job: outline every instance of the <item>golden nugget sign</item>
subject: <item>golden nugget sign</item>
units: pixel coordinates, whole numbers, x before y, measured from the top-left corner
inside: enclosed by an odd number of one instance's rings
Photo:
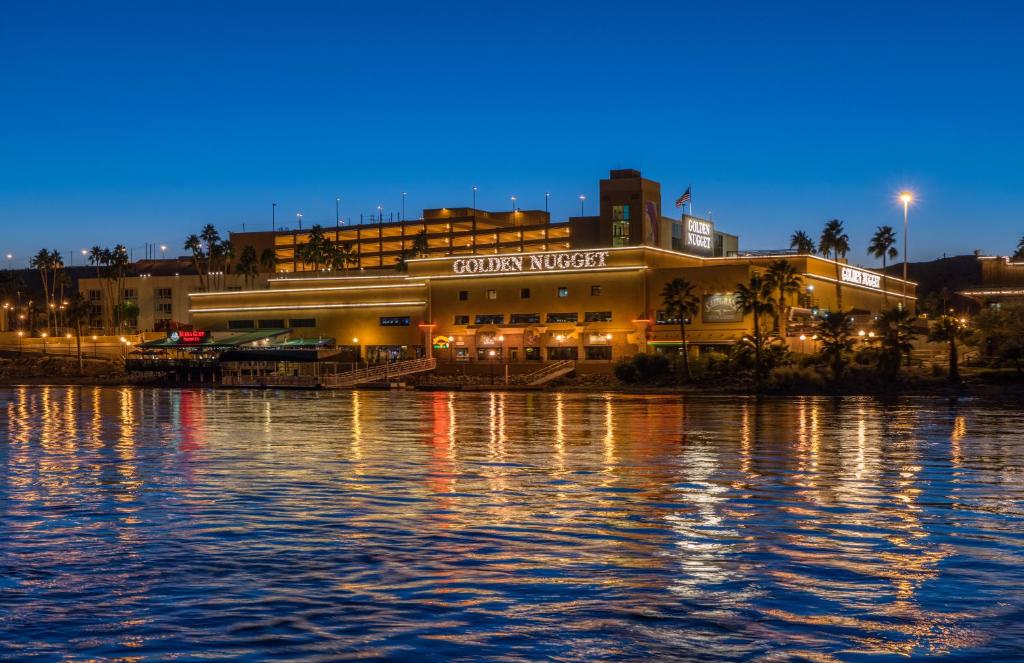
[[[877,289],[880,289],[880,284],[881,278],[879,274],[872,273],[849,267],[843,267],[841,271],[841,281]]]
[[[567,271],[605,267],[609,251],[578,251],[571,252],[518,256],[474,257],[455,260],[452,264],[454,274],[516,273],[523,272]]]

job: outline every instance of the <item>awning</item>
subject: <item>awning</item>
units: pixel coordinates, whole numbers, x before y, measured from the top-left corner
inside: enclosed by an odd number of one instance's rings
[[[260,329],[219,338],[211,337],[201,343],[184,343],[179,339],[168,337],[142,343],[138,346],[144,348],[199,349],[206,350],[227,349],[246,345],[284,335],[290,333],[291,329]]]

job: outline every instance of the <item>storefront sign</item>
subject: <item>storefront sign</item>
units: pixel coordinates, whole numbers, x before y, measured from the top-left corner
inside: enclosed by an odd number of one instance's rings
[[[880,289],[881,276],[875,273],[865,271],[850,267],[843,267],[841,271],[841,281],[854,284],[861,285],[871,288]]]
[[[699,255],[712,255],[714,251],[714,226],[712,222],[687,215],[682,215],[684,252]]]
[[[451,344],[451,338],[447,336],[440,335],[433,338],[433,349],[448,349]]]
[[[209,337],[209,331],[203,330],[177,330],[169,332],[168,337],[172,342],[184,345],[198,345],[206,342]]]
[[[471,274],[568,271],[605,267],[609,251],[578,251],[576,252],[550,253],[533,255],[460,258],[451,263],[454,274]]]
[[[734,294],[718,294],[706,295],[703,297],[702,310],[702,322],[707,323],[729,323],[742,322],[743,318],[742,310],[736,304]]]

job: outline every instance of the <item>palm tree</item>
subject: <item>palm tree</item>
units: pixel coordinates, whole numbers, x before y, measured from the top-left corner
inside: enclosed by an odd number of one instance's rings
[[[423,258],[429,256],[429,244],[426,231],[424,230],[415,236],[412,246],[412,253],[415,258]]]
[[[686,321],[696,315],[700,308],[700,300],[693,292],[695,286],[684,278],[678,277],[666,283],[662,289],[661,296],[666,317],[676,319],[679,325],[681,338],[680,351],[683,358],[683,370],[685,380],[689,381],[691,376],[688,358],[688,351],[686,333]]]
[[[410,259],[411,251],[412,250],[402,249],[399,253],[394,264],[395,270],[400,273],[405,273],[408,269],[407,261]]]
[[[1024,260],[1024,237],[1023,235],[1018,244],[1015,252],[1013,256],[1013,260],[1018,261]]]
[[[912,323],[917,319],[912,317],[907,309],[895,307],[882,312],[875,321],[874,327],[881,351],[878,368],[884,379],[891,380],[898,378],[900,365],[905,356],[908,360],[913,349],[912,342],[917,335]]]
[[[759,386],[763,376],[761,320],[762,316],[774,314],[774,307],[772,299],[773,290],[772,283],[757,273],[751,276],[748,284],[738,283],[734,296],[735,305],[745,314],[753,314],[755,354],[755,382]]]
[[[886,280],[887,276],[886,269],[886,263],[887,259],[893,259],[898,256],[898,252],[895,247],[896,243],[896,237],[895,232],[891,226],[886,225],[884,226],[879,226],[872,238],[868,248],[868,253],[877,259],[882,259],[882,283],[884,307],[888,309],[887,290]]]
[[[929,330],[928,340],[934,342],[948,342],[948,357],[949,361],[948,378],[950,382],[960,382],[960,377],[958,365],[958,352],[957,341],[964,341],[969,335],[969,330],[961,320],[951,315],[943,315],[933,322]]]
[[[272,274],[276,271],[277,265],[276,253],[273,248],[267,247],[260,253],[259,264],[262,269],[268,273]]]
[[[237,265],[237,269],[244,279],[245,287],[248,289],[254,285],[256,276],[258,275],[259,266],[255,248],[251,245],[246,245],[242,250]]]
[[[299,246],[297,256],[303,263],[313,266],[313,271],[319,271],[322,266],[330,268],[334,245],[326,236],[322,225],[316,224],[311,227],[308,240]]]
[[[190,234],[186,239],[183,247],[191,252],[193,264],[199,277],[200,285],[200,290],[206,291],[207,287],[200,261],[205,259],[202,242],[199,236],[195,234]]]
[[[211,224],[206,224],[200,232],[199,237],[205,244],[206,248],[205,257],[206,255],[206,273],[208,278],[213,266],[214,260],[218,250],[218,246],[221,240],[220,232]]]
[[[115,293],[114,302],[115,323],[119,329],[124,318],[123,314],[124,310],[123,302],[125,293],[124,284],[127,270],[130,264],[130,259],[129,254],[125,246],[118,244],[111,250],[109,260],[109,267],[111,271],[110,277],[114,280]]]
[[[343,269],[346,277],[348,274],[348,270],[350,265],[358,264],[358,252],[352,242],[344,242],[339,246],[336,256],[340,264],[334,266],[335,270],[340,265]]]
[[[796,250],[797,253],[803,255],[815,253],[815,243],[808,233],[802,230],[797,230],[791,235],[790,242],[790,248]]]
[[[51,318],[54,314],[53,299],[55,287],[55,279],[51,279],[51,272],[56,272],[56,266],[61,257],[56,251],[52,253],[44,248],[39,250],[29,261],[30,267],[37,269],[40,274],[44,296],[44,308],[46,315],[46,328],[56,327],[55,320],[51,322]]]
[[[788,334],[786,329],[790,307],[786,303],[787,295],[794,295],[799,293],[802,282],[802,278],[789,260],[782,259],[772,262],[769,266],[766,277],[778,294],[777,304],[774,315],[775,332],[783,338]]]
[[[76,293],[70,300],[65,313],[68,322],[75,330],[78,371],[80,376],[83,372],[83,362],[81,342],[83,323],[88,321],[92,313],[92,304],[82,296],[81,293]]]
[[[832,219],[824,226],[819,242],[819,250],[827,259],[831,255],[835,263],[836,278],[835,276],[837,307],[838,311],[843,311],[840,281],[840,259],[845,257],[850,249],[849,238],[844,229],[843,222],[837,219]]]
[[[833,380],[838,383],[841,377],[846,364],[846,356],[851,352],[855,342],[852,332],[852,321],[848,314],[841,312],[830,312],[823,317],[817,328],[817,339],[821,346],[820,355],[825,362],[830,366],[833,374]]]

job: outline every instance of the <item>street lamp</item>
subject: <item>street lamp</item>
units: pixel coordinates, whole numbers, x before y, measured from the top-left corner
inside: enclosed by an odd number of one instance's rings
[[[805,334],[800,334],[799,339],[801,342],[801,354],[806,354],[805,349],[805,342],[806,338],[807,338]]]
[[[8,270],[12,270],[12,263],[13,255],[10,253],[6,253],[6,258],[8,262]]]
[[[47,352],[46,340],[48,336],[48,332],[41,332],[41,337],[43,341],[43,354],[46,354]]]
[[[300,230],[302,229],[302,222],[303,214],[300,212],[296,212],[296,217],[299,231]]]
[[[494,359],[496,355],[496,351],[492,349],[488,351],[490,371],[490,382],[493,386],[495,380],[494,377]]]
[[[160,247],[161,253],[161,258],[164,259],[167,246],[162,244]]]
[[[549,192],[545,192],[545,212],[547,213],[549,210],[549,202],[550,194]]]
[[[904,235],[903,268],[903,279],[902,302],[903,308],[906,309],[908,269],[908,215],[909,205],[914,201],[913,194],[909,191],[902,191],[899,198],[903,205],[904,217]]]
[[[406,209],[405,205],[407,193],[402,191],[401,195],[402,199],[402,208],[401,213],[402,215],[400,220],[404,220],[405,216]]]
[[[579,197],[581,208],[581,216],[585,215],[584,214],[584,203],[586,199],[586,195],[580,194]]]
[[[23,350],[23,341],[24,331],[19,330],[17,333],[18,338],[19,342],[19,354],[21,354]]]
[[[475,212],[476,206],[476,196],[478,188],[475,184],[472,188],[472,194],[473,208]]]
[[[340,197],[336,197],[336,226],[340,226]]]

